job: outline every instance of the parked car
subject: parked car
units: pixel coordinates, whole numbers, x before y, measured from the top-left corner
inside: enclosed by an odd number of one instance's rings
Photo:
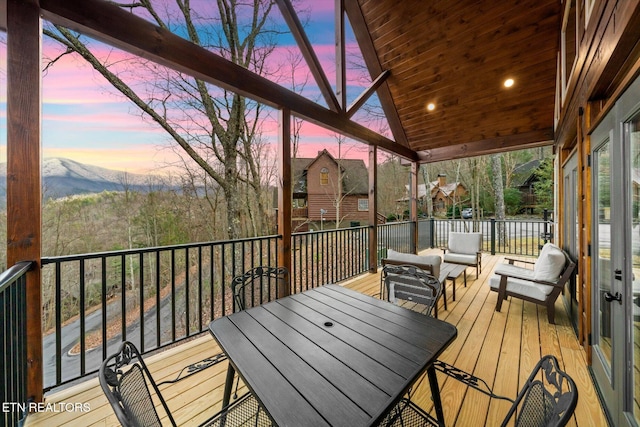
[[[471,208],[466,208],[461,211],[461,217],[464,219],[469,219],[473,217],[473,209]]]

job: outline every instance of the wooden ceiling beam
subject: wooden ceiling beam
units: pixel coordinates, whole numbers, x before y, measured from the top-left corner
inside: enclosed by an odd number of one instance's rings
[[[278,6],[284,19],[296,41],[299,48],[327,104],[331,110],[336,112],[340,111],[340,105],[332,89],[328,79],[313,48],[291,3],[290,0],[275,0]]]
[[[498,153],[526,148],[534,148],[544,146],[553,145],[553,141],[554,133],[552,128],[543,130],[535,131],[509,136],[499,137],[462,144],[452,145],[445,147],[431,149],[418,152],[421,163],[432,163],[446,160],[450,160]]]
[[[345,27],[344,4],[344,0],[335,0],[335,54],[336,76],[336,89],[338,101],[341,107],[342,111],[346,111],[347,107],[347,86],[346,63],[346,50]]]
[[[347,117],[352,117],[366,102],[371,96],[386,80],[391,73],[387,70],[386,70],[380,74],[365,91],[363,91],[357,99],[348,107],[347,112]]]
[[[376,145],[381,148],[411,160],[417,160],[417,153],[404,145],[395,142],[349,119],[271,81],[231,62],[222,57],[124,10],[114,4],[99,0],[39,0],[43,18],[75,30],[115,47],[148,59],[194,77],[276,108],[287,107],[296,116],[325,128],[362,142]]]
[[[357,0],[345,0],[344,4],[346,13],[368,69],[371,77],[378,76],[384,71],[381,65],[367,26],[361,10]],[[405,133],[392,96],[388,84],[386,83],[379,87],[377,92],[380,103],[387,120],[390,129],[396,141],[405,146],[409,145],[407,137]]]

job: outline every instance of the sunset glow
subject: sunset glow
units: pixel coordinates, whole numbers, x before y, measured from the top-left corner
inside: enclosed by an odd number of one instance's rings
[[[60,55],[62,48],[46,36],[42,38],[45,63],[52,58],[58,58],[53,65],[43,67],[42,141],[44,157],[65,157],[80,162],[113,169],[141,172],[166,169],[180,160],[175,145],[165,130],[147,116],[142,116],[141,110],[110,85],[107,80],[76,55]],[[268,67],[274,73],[269,78],[324,106],[325,102],[304,60],[293,66],[291,61],[292,55],[300,56],[300,52],[276,7],[272,18],[287,32],[278,39],[278,45],[269,58]],[[328,79],[334,88],[336,80],[333,1],[308,1],[300,7],[308,12],[310,18],[306,31]],[[140,66],[164,72],[162,68],[150,63],[143,63],[136,57],[132,63],[130,55],[94,41],[88,41],[96,58],[113,65],[111,70],[130,85],[145,85],[144,73],[148,71]],[[312,157],[325,148],[337,156],[336,139],[334,133],[309,123],[302,123],[298,157]],[[263,122],[261,128],[263,140],[270,145],[269,150],[275,153],[277,138],[277,115],[274,111]],[[361,72],[350,68],[347,73],[349,84],[347,91],[349,100],[355,99],[370,82],[358,77]],[[6,97],[3,90],[0,94],[0,146],[6,147]],[[354,38],[350,34],[347,41],[348,62],[362,61]],[[197,129],[197,114],[190,115],[178,110],[168,110],[179,120],[182,115],[196,121],[184,125]],[[368,160],[366,144],[351,150],[354,156]],[[0,83],[6,88],[6,60],[0,63]],[[191,7],[212,10],[211,2],[193,2]],[[0,55],[6,59],[6,43],[1,43]],[[6,161],[4,149],[0,161]]]

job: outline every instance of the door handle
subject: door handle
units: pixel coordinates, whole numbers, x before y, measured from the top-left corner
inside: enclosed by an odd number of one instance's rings
[[[619,292],[614,293],[616,294],[611,294],[610,292],[606,292],[605,291],[604,296],[605,301],[610,302],[614,301],[614,300],[619,302],[619,304],[622,304],[622,294]]]

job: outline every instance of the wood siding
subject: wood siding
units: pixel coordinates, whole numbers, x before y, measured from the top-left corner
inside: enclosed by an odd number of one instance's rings
[[[343,169],[339,174],[341,161],[319,152],[319,156],[308,166],[306,177],[307,181],[307,208],[308,219],[312,221],[321,221],[321,217],[326,221],[336,222],[355,221],[368,222],[368,211],[358,211],[358,199],[368,200],[368,193],[353,192],[348,188],[344,188],[343,184],[345,180],[343,176],[351,172],[347,169]],[[321,177],[323,169],[327,171],[328,181],[324,182]],[[339,202],[340,208],[339,216],[337,212],[337,206]],[[327,212],[321,216],[320,210],[323,209]]]
[[[323,215],[325,221],[336,221],[336,212],[335,199],[328,195],[318,195],[309,198],[308,207],[308,219],[315,221],[321,221],[320,208],[326,209],[327,213]],[[358,211],[358,200],[362,199],[367,200],[367,196],[357,196],[351,195],[345,197],[342,201],[340,208],[340,214],[339,221],[359,221],[368,222],[368,211]]]
[[[578,281],[579,318],[578,331],[580,340],[587,350],[588,361],[592,360],[587,336],[591,333],[592,315],[591,311],[592,261],[589,251],[593,224],[591,214],[593,203],[591,185],[591,170],[589,158],[591,146],[590,134],[609,111],[628,85],[640,74],[640,0],[621,1],[596,1],[588,23],[583,10],[578,10],[578,20],[577,49],[572,73],[566,78],[566,93],[558,92],[557,109],[556,143],[560,159],[556,164],[562,166],[565,159],[574,151],[578,153],[580,202],[578,209],[578,222],[580,226],[579,244]],[[558,203],[556,223],[560,225],[564,223],[563,203]],[[563,176],[565,170],[560,170],[556,176]],[[583,2],[577,2],[579,8]]]

